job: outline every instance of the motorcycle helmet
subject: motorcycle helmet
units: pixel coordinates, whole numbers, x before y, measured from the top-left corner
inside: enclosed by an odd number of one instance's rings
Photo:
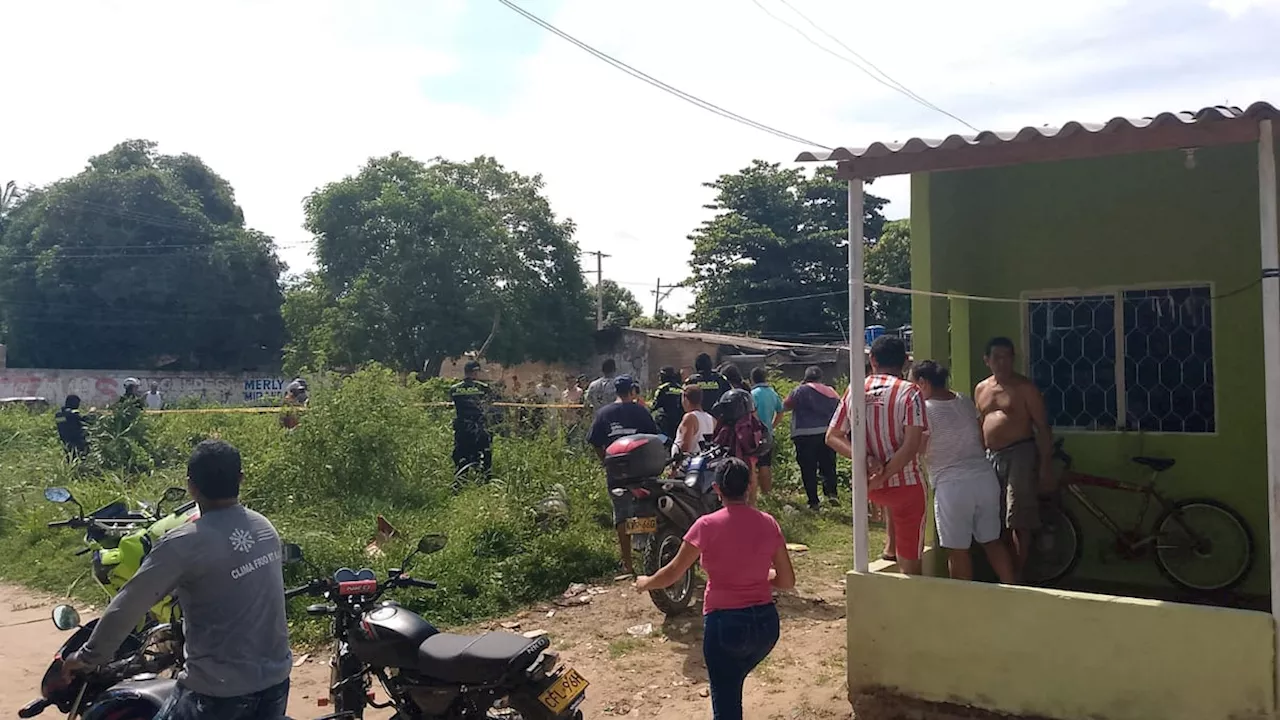
[[[140,388],[140,381],[135,378],[131,377],[127,378],[123,381],[123,388],[127,391],[131,388],[136,389]]]
[[[743,389],[733,389],[724,393],[711,409],[710,413],[716,420],[732,425],[751,412],[751,404],[750,395]]]

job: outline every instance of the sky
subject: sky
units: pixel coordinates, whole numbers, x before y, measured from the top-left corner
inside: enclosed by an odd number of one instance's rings
[[[650,312],[653,286],[686,278],[692,231],[707,217],[712,194],[703,184],[759,158],[789,166],[805,145],[730,122],[633,79],[522,18],[496,0],[226,0],[217,3],[147,0],[0,0],[0,45],[9,61],[0,102],[0,179],[40,185],[81,171],[87,159],[130,137],[155,140],[163,153],[196,153],[233,185],[249,225],[274,237],[292,273],[311,268],[310,236],[303,227],[302,199],[317,188],[356,172],[369,157],[399,151],[426,160],[438,156],[461,161],[486,153],[519,172],[542,175],[555,213],[574,220],[581,249],[605,251],[604,276],[625,285]],[[1008,0],[955,3],[927,0],[514,0],[560,29],[654,77],[741,115],[823,145],[853,145],[968,132],[966,126],[889,88],[835,56],[849,53],[809,24],[806,17],[920,97],[981,129],[1011,129],[1267,100],[1280,106],[1280,0],[1078,0],[1072,3]],[[886,177],[867,189],[890,199],[889,218],[910,216],[907,180]],[[664,301],[663,310],[682,313],[693,296],[680,288]],[[583,266],[594,279],[595,260],[584,256]]]

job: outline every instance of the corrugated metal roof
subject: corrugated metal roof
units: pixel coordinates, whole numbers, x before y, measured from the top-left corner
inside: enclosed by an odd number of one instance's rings
[[[699,341],[710,344],[777,351],[804,348],[823,347],[796,343],[783,342],[753,337],[718,333],[677,331],[645,328],[627,328],[628,331],[640,333],[652,338],[671,339],[686,339]]]
[[[848,161],[904,155],[921,155],[927,153],[965,148],[996,147],[1019,143],[1054,143],[1085,134],[1094,135],[1124,135],[1147,132],[1166,127],[1182,127],[1223,123],[1230,124],[1280,118],[1280,110],[1266,102],[1255,102],[1243,110],[1237,107],[1212,106],[1193,112],[1162,112],[1152,117],[1140,118],[1116,118],[1104,123],[1086,123],[1071,121],[1059,127],[1025,127],[1020,130],[1003,132],[984,131],[974,135],[951,135],[941,140],[913,138],[903,142],[876,142],[861,148],[839,147],[829,151],[805,151],[796,158],[801,162],[824,161]]]

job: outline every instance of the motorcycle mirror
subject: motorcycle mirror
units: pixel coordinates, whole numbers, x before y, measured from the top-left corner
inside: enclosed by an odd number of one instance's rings
[[[303,561],[303,551],[299,545],[291,543],[287,543],[282,545],[283,560],[284,564],[291,564]]]
[[[80,626],[80,617],[78,612],[73,606],[63,604],[55,607],[52,612],[52,619],[53,623],[59,630],[66,631],[74,629]]]
[[[187,492],[184,488],[176,487],[170,487],[165,490],[162,496],[161,501],[168,503],[178,502],[187,496]]]
[[[447,546],[448,536],[444,534],[430,534],[421,538],[417,545],[417,552],[425,554],[430,554],[441,551]]]
[[[45,499],[50,502],[61,504],[74,501],[74,499],[71,493],[67,488],[59,487],[50,487],[45,489],[44,494]]]

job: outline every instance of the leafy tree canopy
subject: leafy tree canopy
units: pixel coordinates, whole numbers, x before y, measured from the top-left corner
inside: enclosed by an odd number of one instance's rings
[[[626,327],[631,325],[643,315],[643,309],[632,291],[619,285],[615,280],[604,279],[601,284],[603,316],[606,326]]]
[[[246,227],[231,186],[195,155],[159,155],[153,141],[129,140],[92,159],[79,175],[16,195],[6,188],[0,237],[0,332],[13,365],[35,367],[153,368],[238,370],[276,363],[284,340],[279,279],[282,269],[270,237]]]
[[[835,177],[835,168],[821,167],[811,176],[799,169],[781,169],[780,165],[757,160],[739,172],[724,175],[706,185],[717,192],[715,201],[707,207],[718,214],[693,232],[692,283],[698,293],[690,319],[702,328],[799,340],[839,338],[847,321],[847,271],[847,184]],[[887,200],[867,193],[864,200],[864,232],[868,249],[868,280],[888,284],[889,278],[873,274],[872,266],[898,267],[888,260],[872,262],[886,223],[882,210]],[[896,306],[869,302],[868,322],[901,325],[899,318],[882,314]],[[901,253],[909,248],[905,235],[891,246]],[[815,295],[808,299],[774,302],[779,299]],[[909,253],[906,260],[909,275]]]
[[[293,340],[287,354],[293,366],[354,365],[373,360],[401,369],[437,373],[444,360],[480,348],[488,358],[502,362],[563,359],[591,346],[592,308],[581,272],[571,221],[557,219],[542,192],[542,179],[507,170],[490,156],[459,164],[436,158],[430,165],[398,153],[371,159],[359,173],[318,189],[305,202],[306,226],[316,237],[317,272],[291,289],[285,313]]]

